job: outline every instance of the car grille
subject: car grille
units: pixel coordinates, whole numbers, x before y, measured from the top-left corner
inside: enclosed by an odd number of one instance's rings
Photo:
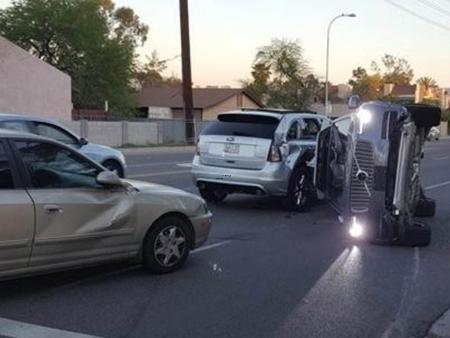
[[[356,145],[355,154],[356,158],[353,162],[351,186],[351,208],[353,212],[364,212],[369,209],[370,199],[370,195],[372,193],[374,172],[374,168],[373,149],[371,143],[358,141]],[[357,162],[359,165],[359,169],[366,172],[369,175],[366,181],[370,194],[369,194],[363,182],[359,181],[356,176],[358,171]]]

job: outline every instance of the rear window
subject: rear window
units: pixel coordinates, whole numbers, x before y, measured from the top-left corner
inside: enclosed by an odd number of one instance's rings
[[[279,123],[278,119],[274,117],[242,114],[228,114],[224,115],[220,115],[217,121],[210,124],[202,131],[201,135],[214,135],[233,136],[256,137],[254,138],[272,139],[275,131]]]

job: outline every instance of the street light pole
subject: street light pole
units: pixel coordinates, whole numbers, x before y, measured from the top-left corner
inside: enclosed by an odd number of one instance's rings
[[[356,17],[356,14],[352,13],[348,14],[342,14],[335,17],[331,20],[328,26],[327,35],[326,59],[326,71],[325,92],[325,116],[328,116],[329,112],[329,85],[328,87],[329,79],[329,53],[330,37],[330,33],[332,25],[337,19],[345,17],[352,17],[350,18]]]

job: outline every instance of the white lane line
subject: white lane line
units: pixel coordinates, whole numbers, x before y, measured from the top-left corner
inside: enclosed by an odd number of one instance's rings
[[[437,184],[429,186],[424,188],[426,190],[430,190],[438,188],[445,186],[450,185],[450,181],[445,181],[447,182],[444,182]]]
[[[432,159],[435,160],[439,160],[437,161],[443,160],[450,159],[450,156],[442,156],[444,157],[439,157]]]
[[[43,326],[36,325],[7,319],[3,318],[0,318],[0,335],[1,335],[13,338],[100,338],[96,336],[88,335],[79,333],[50,328]]]
[[[402,294],[400,304],[397,312],[394,319],[387,328],[381,338],[390,338],[397,337],[405,335],[406,324],[410,310],[414,303],[416,294],[414,293],[416,286],[417,282],[417,278],[420,270],[420,252],[418,247],[414,247],[413,265],[413,269],[410,275],[406,274],[403,281],[402,290]]]
[[[148,162],[132,164],[127,164],[127,168],[132,168],[149,167],[159,166],[168,165],[175,165],[179,163],[179,161],[174,161],[170,162]]]
[[[133,175],[129,175],[126,177],[131,178],[136,178],[149,177],[168,176],[182,174],[186,174],[191,173],[191,170],[178,170],[176,171],[168,171],[155,173],[137,174]]]
[[[176,165],[180,167],[186,167],[190,168],[192,167],[192,163],[191,162],[187,162],[185,163],[177,163]]]
[[[224,241],[220,242],[205,246],[199,248],[192,251],[192,253],[195,253],[208,250],[225,245],[229,244],[232,242],[229,240]]]

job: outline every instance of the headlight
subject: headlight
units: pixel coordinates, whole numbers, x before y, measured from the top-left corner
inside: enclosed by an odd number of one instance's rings
[[[359,109],[356,115],[359,123],[359,132],[360,134],[363,132],[364,128],[364,126],[370,123],[372,118],[372,114],[369,110],[365,109]]]
[[[359,238],[363,235],[364,231],[364,228],[362,224],[358,222],[357,218],[355,217],[353,217],[352,224],[350,225],[349,232],[350,236],[354,237],[355,238]]]

